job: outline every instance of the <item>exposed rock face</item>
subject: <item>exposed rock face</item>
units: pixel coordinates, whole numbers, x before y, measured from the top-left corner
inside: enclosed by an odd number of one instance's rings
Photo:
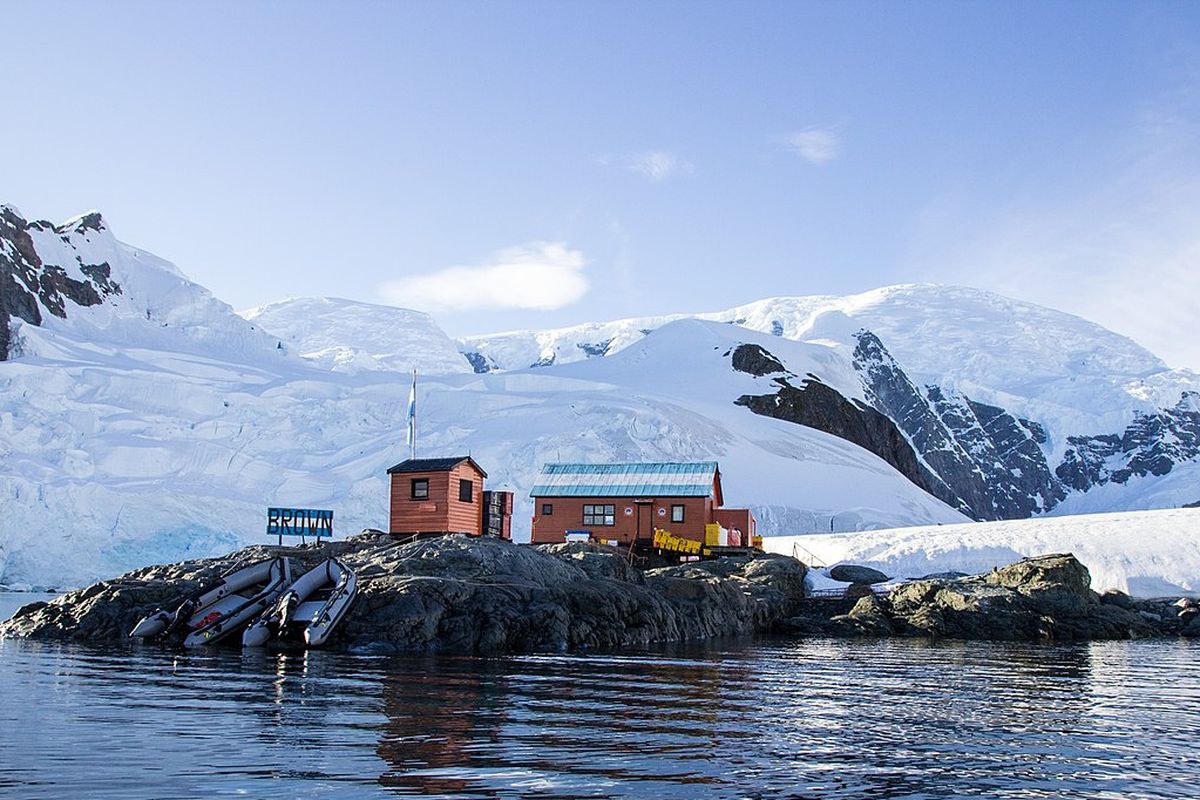
[[[494,366],[487,357],[478,352],[467,352],[463,354],[472,367],[473,371],[477,374],[482,374],[487,373],[493,370]]]
[[[56,226],[41,221],[27,222],[11,206],[0,206],[0,360],[6,360],[12,347],[10,320],[15,317],[37,327],[42,324],[42,309],[61,318],[67,318],[68,303],[86,307],[99,304],[107,296],[121,293],[121,287],[112,281],[109,263],[87,264],[79,261],[76,265],[86,279],[82,280],[69,276],[63,267],[44,263],[38,254],[30,231],[54,233],[66,239],[71,232],[101,231],[104,224],[99,214],[88,214],[66,225]]]
[[[906,583],[886,596],[861,597],[847,610],[848,601],[836,603],[809,601],[801,614],[789,621],[794,630],[811,635],[856,636],[917,636],[989,640],[1058,641],[1133,638],[1183,634],[1192,625],[1185,608],[1173,607],[1166,601],[1139,601],[1111,598],[1104,601],[1090,589],[1089,570],[1071,555],[1049,555],[1024,560],[983,575],[960,578],[931,578]]]
[[[1040,445],[1046,441],[1046,432],[1035,422],[1019,419],[1002,409],[948,393],[936,386],[916,387],[873,332],[858,332],[853,364],[862,376],[868,397],[875,407],[896,422],[924,462],[949,489],[949,495],[935,492],[936,497],[980,520],[1023,518],[1054,507],[1066,494],[1052,474]]]
[[[1141,414],[1120,434],[1068,437],[1071,447],[1054,473],[1067,485],[1081,491],[1110,482],[1125,484],[1132,476],[1167,475],[1176,463],[1200,458],[1200,392],[1184,392],[1176,406],[1150,414]]]
[[[733,349],[731,357],[731,364],[735,370],[757,376],[787,372],[782,363],[758,344],[743,344]]]
[[[875,409],[849,400],[834,389],[812,377],[804,379],[799,386],[793,385],[788,377],[777,377],[773,382],[780,388],[774,394],[741,396],[735,402],[758,414],[784,420],[816,429],[837,436],[860,446],[883,459],[920,488],[942,499],[954,499],[948,488],[921,464],[909,443],[889,418]],[[742,364],[748,372],[754,369],[773,369],[771,365],[780,363],[766,351],[748,353],[740,348],[734,353],[743,352]]]
[[[400,545],[385,535],[365,534],[351,540],[296,550],[294,570],[335,554],[358,572],[360,595],[329,646],[378,651],[447,651],[489,653],[606,648],[739,635],[768,630],[796,612],[802,599],[805,567],[794,559],[779,556],[733,559],[654,570],[642,575],[611,549],[579,544],[528,547],[496,539],[453,536]],[[109,642],[124,641],[135,622],[157,607],[171,606],[238,563],[268,557],[268,549],[256,546],[219,559],[142,569],[21,611],[0,628],[0,636]]]

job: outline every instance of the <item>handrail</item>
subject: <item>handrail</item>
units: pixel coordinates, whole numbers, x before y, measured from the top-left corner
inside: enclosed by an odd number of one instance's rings
[[[811,551],[796,542],[793,542],[793,550],[792,555],[796,560],[800,561],[813,569],[822,569],[828,566],[823,560]],[[802,551],[809,556],[807,561],[798,554],[798,551]]]

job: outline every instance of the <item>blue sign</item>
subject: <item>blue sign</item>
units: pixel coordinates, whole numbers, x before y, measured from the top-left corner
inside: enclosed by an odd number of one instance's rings
[[[333,510],[277,508],[267,508],[267,534],[279,536],[312,536],[317,538],[333,536]]]

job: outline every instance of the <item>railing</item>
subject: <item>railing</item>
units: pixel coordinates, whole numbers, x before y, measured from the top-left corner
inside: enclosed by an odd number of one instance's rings
[[[799,544],[794,542],[793,545],[793,558],[805,564],[812,569],[822,569],[828,566],[821,558]],[[802,556],[807,555],[807,559]]]

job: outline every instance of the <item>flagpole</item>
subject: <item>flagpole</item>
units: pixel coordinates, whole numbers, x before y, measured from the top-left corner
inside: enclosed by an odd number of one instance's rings
[[[413,376],[411,410],[411,444],[410,457],[415,459],[417,422],[416,415],[417,369],[414,367],[413,372]]]

